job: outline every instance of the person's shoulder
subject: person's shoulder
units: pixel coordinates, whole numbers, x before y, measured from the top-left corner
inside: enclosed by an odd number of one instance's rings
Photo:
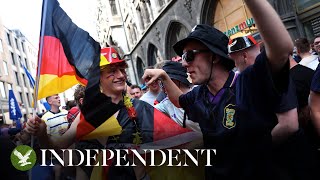
[[[292,69],[296,67],[298,71],[299,70],[307,73],[314,73],[314,70],[306,66],[300,65],[302,64],[297,64],[296,66],[292,68]]]
[[[149,91],[145,93],[140,97],[140,101],[142,99],[143,100],[149,97],[149,93],[150,95]]]
[[[186,93],[192,93],[197,92],[204,89],[205,85],[196,85],[194,86],[193,86],[191,90],[188,92]]]
[[[52,116],[54,114],[50,111],[45,112],[42,116],[41,119],[46,120]]]
[[[74,113],[79,111],[80,110],[79,107],[75,106],[76,107],[72,107],[68,112],[69,113]]]
[[[67,114],[69,112],[67,110],[63,109],[61,109],[60,112],[62,114]]]

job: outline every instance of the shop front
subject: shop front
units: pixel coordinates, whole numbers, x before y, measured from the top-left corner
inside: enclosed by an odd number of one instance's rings
[[[223,32],[230,38],[232,39],[240,36],[251,35],[255,36],[258,34],[256,25],[253,18],[250,12],[246,6],[243,0],[218,0],[217,3],[214,13],[213,20],[213,26]]]

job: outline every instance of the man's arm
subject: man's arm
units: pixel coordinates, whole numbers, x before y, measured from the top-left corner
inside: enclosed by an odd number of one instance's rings
[[[311,116],[312,122],[314,126],[319,137],[320,137],[320,93],[318,93],[311,91],[310,96],[310,100]]]
[[[75,142],[76,133],[76,129],[78,124],[80,120],[80,116],[78,115],[74,122],[72,123],[70,127],[61,137],[57,138],[53,138],[47,134],[46,125],[44,121],[37,117],[28,119],[25,131],[29,133],[29,134],[34,135],[38,137],[40,146],[42,147],[56,149],[63,149],[67,148]]]
[[[272,133],[272,139],[274,143],[280,143],[284,141],[295,132],[299,129],[298,116],[297,112],[297,108],[295,108],[288,111],[281,113],[277,113],[278,123],[272,130],[271,135]]]
[[[245,0],[246,4],[251,12],[253,16],[264,43],[267,56],[268,57],[271,69],[271,72],[278,72],[285,65],[288,60],[288,55],[292,52],[293,48],[293,43],[290,36],[281,20],[276,12],[267,0]]]
[[[170,100],[175,106],[179,108],[181,107],[179,103],[179,98],[183,93],[175,84],[170,78],[164,70],[160,69],[146,69],[142,78],[146,81],[148,85],[155,81],[155,80],[160,79],[162,82],[166,90],[168,96]]]

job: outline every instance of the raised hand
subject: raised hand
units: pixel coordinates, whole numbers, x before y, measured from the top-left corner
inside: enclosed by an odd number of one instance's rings
[[[164,70],[160,69],[146,69],[144,73],[143,77],[142,77],[147,84],[148,85],[149,85],[156,81],[160,79],[161,81],[165,76],[166,74]]]
[[[39,136],[40,136],[47,133],[46,130],[46,126],[45,122],[38,117],[37,116],[35,117],[29,118],[26,124],[26,126],[25,131],[30,134],[32,135]]]

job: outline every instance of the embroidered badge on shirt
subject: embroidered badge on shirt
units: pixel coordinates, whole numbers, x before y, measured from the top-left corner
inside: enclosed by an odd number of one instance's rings
[[[231,104],[227,105],[224,109],[224,115],[223,122],[223,126],[229,129],[230,129],[236,126],[236,123],[234,118],[235,112],[235,105]]]

